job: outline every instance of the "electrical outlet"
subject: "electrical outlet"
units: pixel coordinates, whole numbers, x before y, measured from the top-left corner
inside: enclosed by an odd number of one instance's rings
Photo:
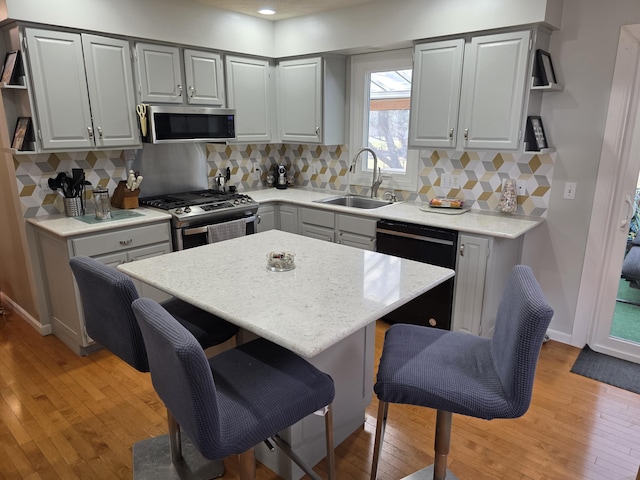
[[[456,189],[460,188],[459,183],[459,177],[455,175],[451,174],[443,174],[445,173],[441,174],[441,187],[446,188]]]
[[[573,182],[565,182],[564,197],[566,199],[575,199],[577,184]]]
[[[527,181],[525,180],[516,180],[516,191],[518,196],[525,196],[527,193]]]

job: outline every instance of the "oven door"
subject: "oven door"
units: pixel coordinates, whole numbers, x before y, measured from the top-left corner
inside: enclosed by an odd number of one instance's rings
[[[209,226],[213,224],[202,225],[191,227],[187,227],[179,228],[174,230],[173,246],[176,251],[204,245],[210,243],[209,238]],[[256,233],[257,215],[252,215],[245,218],[246,224],[246,229],[245,234],[248,235]]]

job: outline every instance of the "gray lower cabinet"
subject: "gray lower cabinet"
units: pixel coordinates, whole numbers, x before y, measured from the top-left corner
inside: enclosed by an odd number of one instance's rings
[[[260,205],[257,213],[258,215],[257,231],[258,233],[270,230],[277,229],[276,215],[276,211],[277,207],[274,205]]]
[[[278,205],[278,218],[279,222],[277,228],[281,230],[286,232],[298,234],[299,233],[298,218],[298,208],[294,206],[286,205]]]
[[[41,323],[50,323],[53,333],[75,352],[80,355],[88,353],[98,347],[87,334],[79,295],[69,263],[71,257],[82,255],[93,257],[105,264],[115,267],[120,264],[171,252],[170,229],[168,222],[164,222],[134,227],[109,230],[103,232],[69,237],[60,237],[40,228],[34,227],[34,235],[41,281],[39,286]],[[149,297],[159,301],[169,298],[167,294],[134,280],[140,296]]]
[[[331,242],[335,242],[335,213],[325,210],[306,208],[299,208],[298,215],[299,213],[300,234],[309,237]]]
[[[372,251],[376,251],[376,229],[377,219],[373,219],[351,215],[336,214],[336,233],[337,237],[336,242],[345,245]]]
[[[452,323],[452,329],[486,337],[492,337],[494,332],[497,311],[507,279],[512,269],[520,260],[522,239],[508,239],[461,233],[458,239],[458,255],[456,269],[453,318]]]

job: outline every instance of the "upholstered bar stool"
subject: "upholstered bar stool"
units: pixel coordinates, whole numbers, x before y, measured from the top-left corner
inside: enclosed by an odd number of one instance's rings
[[[518,264],[513,270],[507,282],[498,309],[494,336],[491,340],[464,333],[398,323],[387,330],[374,390],[379,400],[379,404],[371,479],[375,480],[381,452],[389,403],[416,405],[437,409],[434,465],[406,477],[413,480],[423,479],[446,480],[458,479],[447,467],[453,413],[485,419],[521,417],[527,410],[530,404],[537,361],[545,334],[553,314],[543,295],[540,287],[529,267]]]
[[[139,296],[134,284],[128,276],[90,257],[79,256],[71,258],[70,263],[80,294],[85,319],[87,335],[140,372],[149,372],[148,358],[142,335],[131,306]],[[133,448],[134,464],[134,477],[139,480],[150,478],[157,480],[180,478],[203,479],[219,477],[225,472],[222,462],[203,461],[191,445],[186,444],[183,452],[183,444],[180,440],[179,427],[168,414],[169,436],[156,437],[136,443]],[[230,339],[239,331],[237,327],[219,318],[178,299],[171,299],[163,303],[164,308],[174,316],[176,320],[193,334],[202,350],[220,344]],[[166,462],[158,461],[159,457],[168,457]]]
[[[327,460],[330,479],[335,479],[335,465],[331,403],[335,395],[333,380],[301,357],[284,348],[263,339],[253,340],[207,359],[194,337],[157,303],[149,299],[141,298],[133,302],[133,308],[141,329],[147,349],[152,380],[156,392],[204,457],[218,460],[238,453],[241,480],[256,480],[254,446],[271,438],[314,480],[320,478],[294,454],[278,433],[314,412],[325,411]]]

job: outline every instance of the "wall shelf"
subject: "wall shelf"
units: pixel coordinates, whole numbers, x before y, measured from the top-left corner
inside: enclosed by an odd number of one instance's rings
[[[529,150],[524,150],[524,152],[522,153],[529,154],[548,154],[553,153],[557,150],[556,149],[555,147],[551,147],[547,148],[535,151]]]
[[[564,85],[563,85],[559,83],[552,83],[545,85],[534,85],[535,78],[533,76],[532,78],[530,90],[535,91],[560,91],[564,90]]]

